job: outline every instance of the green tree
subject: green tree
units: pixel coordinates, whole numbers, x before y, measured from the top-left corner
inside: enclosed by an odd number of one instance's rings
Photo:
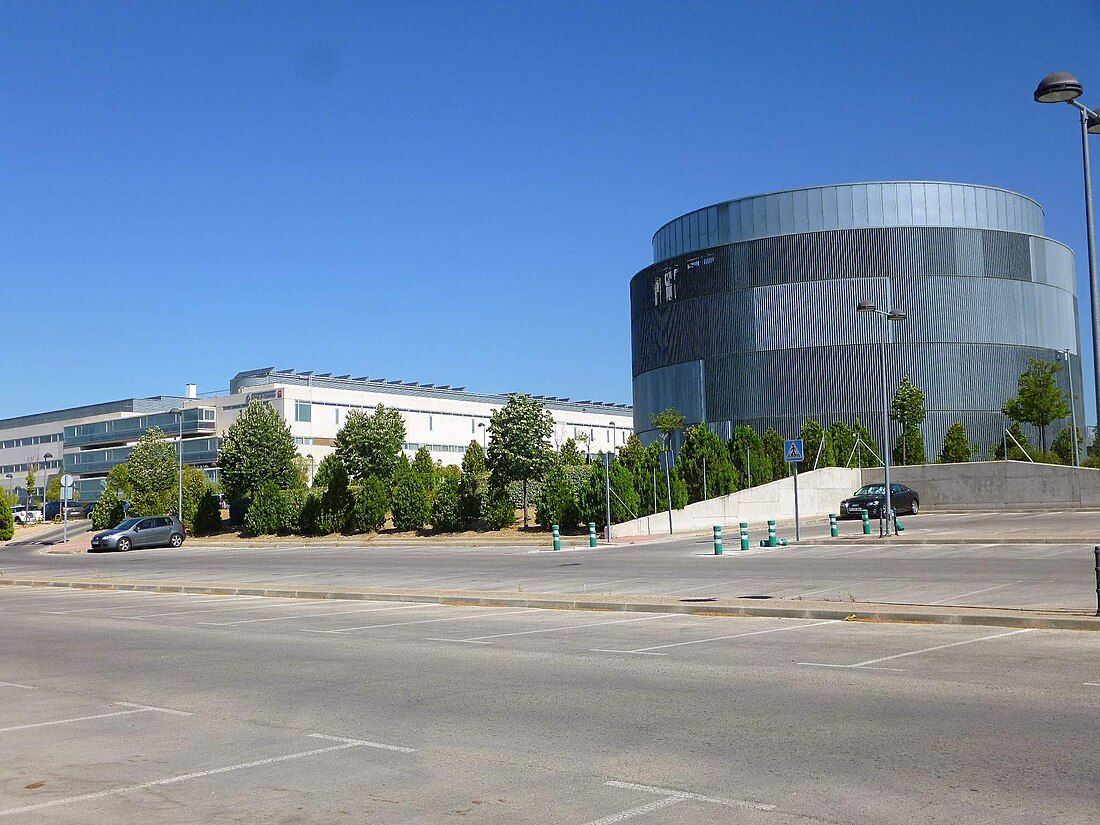
[[[421,476],[411,466],[403,455],[396,468],[393,478],[392,503],[392,515],[394,527],[401,532],[422,529],[428,521],[430,513],[430,506]]]
[[[1058,457],[1063,464],[1072,465],[1074,461],[1073,437],[1075,433],[1077,438],[1079,455],[1084,452],[1083,437],[1080,431],[1069,426],[1060,430],[1053,440],[1051,448],[1053,453]]]
[[[773,467],[763,439],[752,427],[743,425],[733,428],[732,437],[727,446],[730,457],[746,486],[751,482],[753,486],[767,483],[773,480]],[[780,444],[780,454],[782,451],[782,444]]]
[[[497,531],[516,523],[515,507],[505,488],[493,486],[489,489],[485,505],[485,525],[490,530]]]
[[[660,445],[655,442],[645,448],[636,434],[631,434],[624,445],[619,449],[618,459],[630,472],[633,478],[635,489],[639,496],[638,516],[644,516],[655,512],[655,504],[658,489],[663,489],[665,482],[660,464]]]
[[[689,503],[732,493],[740,486],[740,475],[730,459],[729,451],[719,438],[702,422],[685,430],[683,442],[676,460],[676,465],[687,486]]]
[[[640,499],[634,487],[634,481],[630,472],[622,462],[614,459],[607,470],[611,491],[610,502],[612,523],[627,521],[637,516],[640,504]],[[581,520],[595,523],[599,529],[604,529],[607,520],[606,513],[605,474],[603,470],[603,458],[601,453],[599,460],[593,463],[593,471],[581,489],[578,502]]]
[[[194,518],[194,532],[198,535],[208,535],[216,533],[221,529],[222,523],[221,508],[212,486],[208,484],[198,504]]]
[[[496,483],[502,485],[510,481],[522,482],[522,503],[524,527],[528,527],[528,485],[530,480],[540,478],[549,468],[551,461],[550,437],[553,429],[553,418],[541,403],[525,395],[511,394],[505,407],[493,411],[489,429],[490,438],[487,461]]]
[[[126,480],[129,486],[130,516],[158,515],[175,512],[179,477],[177,464],[178,460],[175,447],[158,428],[153,428],[142,436],[131,452],[126,463]]]
[[[433,529],[443,532],[455,532],[462,531],[465,527],[466,521],[461,504],[461,474],[458,468],[448,467],[441,475],[432,505],[430,518]]]
[[[373,475],[387,482],[392,480],[405,443],[406,431],[404,420],[396,409],[379,404],[373,413],[353,409],[347,416],[335,439],[336,451],[352,479],[358,481]]]
[[[577,495],[572,481],[566,473],[564,462],[555,462],[546,476],[539,495],[536,500],[536,521],[546,529],[550,529],[555,523],[563,529],[569,529],[575,527],[581,519],[577,501]]]
[[[651,423],[660,433],[666,448],[670,447],[673,434],[683,428],[686,420],[685,416],[676,409],[670,407],[661,412],[651,415]]]
[[[907,424],[903,428],[902,433],[893,450],[893,463],[898,466],[907,465],[918,465],[928,463],[925,451],[923,436],[919,428],[914,425]]]
[[[182,519],[188,530],[195,530],[195,521],[200,504],[211,492],[210,484],[205,474],[196,467],[185,464],[183,468],[183,486]]]
[[[295,461],[297,455],[293,437],[278,412],[262,401],[253,400],[228,429],[218,453],[218,461],[224,493],[231,500],[243,498],[253,493],[267,482],[271,482],[281,489],[295,487],[300,477]]]
[[[558,458],[563,465],[572,466],[586,465],[587,461],[585,455],[577,448],[577,444],[575,438],[568,438],[562,445],[560,449]]]
[[[333,464],[328,484],[320,496],[320,512],[317,526],[323,534],[328,534],[348,531],[351,520],[354,501],[349,486],[349,475],[344,463],[340,461]]]
[[[948,429],[945,435],[942,448],[938,458],[939,463],[963,463],[971,461],[972,453],[965,428],[961,422],[955,422]]]
[[[899,464],[925,464],[923,441],[919,428],[926,418],[925,397],[923,391],[913,383],[907,374],[900,383],[891,402],[889,414],[891,420],[897,421],[902,427],[902,435],[897,446],[901,448],[899,453],[895,447],[894,463]],[[909,450],[915,446],[918,438],[920,439],[920,458],[909,455]]]
[[[341,459],[336,453],[329,453],[320,463],[315,472],[312,486],[315,488],[327,488],[337,465],[343,466]]]
[[[773,480],[787,477],[790,473],[790,468],[785,460],[784,447],[784,440],[775,428],[768,428],[762,437],[766,454],[771,466]]]
[[[844,460],[844,466],[868,467],[881,466],[881,462],[877,455],[877,448],[870,433],[860,420],[856,419],[851,428],[852,435],[855,442],[855,455],[850,454],[837,458]],[[850,457],[852,465],[848,464]]]
[[[811,417],[804,424],[801,430],[800,436],[804,444],[804,454],[805,460],[799,464],[799,472],[811,471],[816,468],[831,467],[837,463],[830,435],[816,418]]]
[[[848,466],[849,458],[855,460],[853,454],[855,450],[856,438],[852,428],[845,422],[836,419],[829,428],[829,436],[836,460],[837,466]]]
[[[14,517],[9,506],[0,507],[0,541],[7,541],[13,538],[14,534]]]
[[[1041,451],[1047,453],[1046,428],[1051,422],[1067,417],[1071,412],[1065,396],[1057,385],[1055,376],[1061,368],[1061,364],[1032,358],[1026,371],[1018,378],[1018,395],[1005,403],[1003,412],[1015,422],[1031,424],[1039,429]]]
[[[272,481],[267,481],[254,493],[244,520],[245,529],[252,535],[267,535],[280,533],[287,521],[287,504],[284,492]]]
[[[26,503],[29,509],[31,505],[31,497],[35,489],[36,483],[36,474],[38,469],[37,465],[29,465],[25,481],[26,497]]]
[[[489,475],[484,451],[478,441],[471,441],[463,458],[459,494],[459,505],[467,528],[483,517],[484,505],[489,486]]]
[[[1035,458],[1035,450],[1023,432],[1018,422],[1014,421],[1008,428],[1009,436],[1003,436],[992,446],[991,455],[996,460],[1006,460],[1005,446],[1007,441],[1007,458],[1010,460],[1027,461]]]
[[[118,495],[116,487],[108,486],[100,497],[93,509],[91,522],[94,529],[103,530],[115,527],[126,518],[122,502]]]
[[[488,472],[488,468],[485,453],[480,443],[476,440],[472,440],[466,449],[461,465],[462,474],[479,474]]]
[[[412,463],[412,468],[419,476],[428,498],[429,510],[434,499],[435,492],[439,477],[439,468],[433,461],[429,450],[425,447],[420,447],[416,453]]]
[[[352,532],[363,533],[377,532],[384,525],[389,506],[389,495],[385,483],[379,478],[372,476],[361,482],[354,494],[354,504],[351,522]]]

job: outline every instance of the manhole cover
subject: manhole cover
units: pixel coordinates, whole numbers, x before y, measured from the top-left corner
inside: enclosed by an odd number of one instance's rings
[[[684,598],[679,600],[680,602],[689,603],[698,603],[713,602],[717,600],[715,597],[697,597],[695,598]]]
[[[771,599],[774,597],[770,595],[742,595],[737,598],[744,599],[753,599],[762,600]]]

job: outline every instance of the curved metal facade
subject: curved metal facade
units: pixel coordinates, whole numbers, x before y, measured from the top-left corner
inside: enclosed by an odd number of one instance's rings
[[[1004,190],[961,184],[894,182],[823,187],[756,196],[697,210],[668,223],[654,235],[655,264],[636,274],[631,282],[635,430],[652,439],[651,414],[671,406],[724,435],[727,427],[746,424],[794,438],[805,419],[860,421],[881,441],[881,385],[878,344],[888,335],[887,363],[890,392],[906,374],[925,392],[928,417],[923,429],[929,459],[937,455],[949,424],[960,420],[983,453],[1001,438],[1003,403],[1017,392],[1017,379],[1033,356],[1056,361],[1067,348],[1077,397],[1081,389],[1074,256],[1067,247],[1043,236],[1043,213],[1037,202]],[[887,326],[883,318],[854,312],[861,300],[906,310],[909,320]],[[1059,377],[1067,392],[1070,372],[1063,368]],[[1083,405],[1077,400],[1078,423],[1083,430]]]

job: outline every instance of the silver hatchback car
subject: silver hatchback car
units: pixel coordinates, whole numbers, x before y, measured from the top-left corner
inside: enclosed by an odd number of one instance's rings
[[[176,516],[151,516],[150,517],[130,518],[122,522],[113,529],[97,533],[91,538],[91,551],[119,550],[124,552],[136,548],[163,546],[180,547],[185,539],[185,528]]]

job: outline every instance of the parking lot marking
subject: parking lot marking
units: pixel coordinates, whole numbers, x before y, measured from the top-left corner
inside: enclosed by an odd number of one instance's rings
[[[130,708],[125,710],[65,719],[19,725],[0,728],[0,733],[10,732],[28,729],[52,726],[126,715],[145,712],[160,712],[181,715],[192,715],[188,713],[155,707],[122,702],[117,702],[116,705]]]
[[[65,615],[77,613],[104,611],[123,609],[141,609],[149,606],[148,597],[132,604],[115,604],[103,606],[65,610],[41,610],[36,612],[49,615]],[[197,598],[193,596],[180,596],[176,597],[160,597],[174,599],[193,600],[184,602],[188,604],[206,604],[224,601],[227,597]],[[260,597],[235,597],[240,598],[256,599]],[[181,606],[179,605],[162,605],[166,606]]]
[[[474,642],[483,643],[487,640],[506,637],[585,629],[591,627],[669,618],[678,614],[659,614],[644,617],[591,623],[562,627],[545,628],[530,630],[480,636],[461,639],[432,639],[433,641]]]
[[[640,791],[655,794],[676,796],[684,799],[688,799],[731,807],[735,807],[752,810],[767,811],[773,811],[778,807],[772,804],[755,802],[743,800],[733,800],[702,795],[691,792],[663,788],[641,784],[618,781],[610,781],[603,783],[607,786]]]
[[[309,736],[336,742],[331,746],[201,771],[178,775],[135,785],[95,792],[12,808],[0,810],[0,817],[13,815],[46,809],[54,807],[122,795],[199,778],[245,769],[264,766],[359,747],[379,747],[413,753],[413,749],[407,749],[359,740],[330,737],[318,733]]]
[[[517,614],[535,612],[543,608],[528,608],[489,615],[477,615],[442,618],[378,624],[366,626],[359,626],[327,630],[301,629],[301,632],[314,633],[335,634],[358,630],[400,626],[415,625],[419,624],[479,619],[488,620]]]
[[[1025,628],[973,639],[966,640],[929,647],[914,651],[877,658],[849,665],[808,662],[798,662],[799,665],[822,667],[831,667],[845,669],[860,669],[893,670],[893,668],[886,668],[870,667],[879,663],[965,645],[998,639],[1029,632],[1032,628]]]
[[[350,738],[315,733],[310,735],[311,737],[326,740],[337,742],[342,742],[360,746],[406,753],[414,753],[418,750],[413,748]]]
[[[13,688],[30,690],[34,690],[39,689],[35,686],[32,686],[18,683],[6,682],[0,682],[0,687],[8,687]]]
[[[240,620],[229,622],[196,622],[200,625],[219,626],[233,626],[254,623],[259,623],[297,619],[325,618],[334,616],[372,612],[377,612],[441,606],[437,604],[424,604],[419,603],[383,608],[371,608],[352,610],[321,613],[273,617],[250,620]]]
[[[1023,583],[1022,581],[1015,581],[1004,583],[997,585],[948,597],[941,600],[931,602],[928,604],[935,605],[944,604],[953,600],[967,597],[1010,586]]]
[[[591,649],[591,652],[600,652],[645,654],[669,648],[740,638],[750,636],[789,631],[839,623],[840,620],[828,620],[819,622],[762,630],[730,635],[685,641],[629,650],[605,650]]]
[[[1089,686],[1100,687],[1100,683],[1084,683],[1085,686]]]
[[[266,603],[251,604],[233,607],[224,607],[210,606],[205,609],[176,611],[153,614],[129,615],[114,615],[109,618],[117,619],[142,619],[219,612],[227,612],[245,610],[268,609],[273,607],[286,606],[279,603],[270,603],[271,600],[260,597],[252,597]],[[311,604],[303,604],[295,603],[293,607],[320,607],[321,603]]]
[[[853,665],[807,662],[799,662],[798,665],[829,668],[848,669],[857,667]],[[904,672],[903,668],[877,667],[870,666],[859,668],[861,669],[887,671],[898,672]]]
[[[609,825],[652,812],[686,800],[687,797],[679,795],[671,795],[653,802],[617,813],[584,824],[587,825]]]

